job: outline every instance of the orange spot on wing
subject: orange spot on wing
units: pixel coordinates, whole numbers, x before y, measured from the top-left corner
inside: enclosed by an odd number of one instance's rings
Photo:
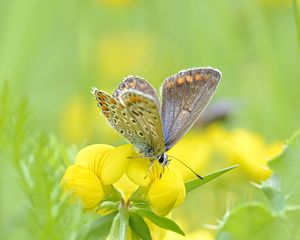
[[[195,77],[196,82],[197,81],[200,81],[201,79],[201,75],[199,74],[198,73]]]
[[[184,83],[184,79],[181,77],[177,79],[176,82],[178,85],[182,85]]]
[[[193,77],[189,75],[187,76],[186,77],[187,82],[192,82],[193,81]]]
[[[117,107],[122,110],[125,108],[122,104],[117,104]]]
[[[107,105],[106,101],[100,99],[100,101],[98,102],[100,102],[102,106],[105,105]]]
[[[138,96],[135,95],[131,97],[130,100],[130,101],[134,103],[139,102],[141,102],[141,98]]]
[[[102,100],[106,100],[106,96],[102,94],[98,94],[99,99]]]
[[[114,105],[116,105],[116,100],[114,98],[110,98],[110,103]]]
[[[108,109],[106,105],[103,105],[102,108],[103,111],[108,111]]]

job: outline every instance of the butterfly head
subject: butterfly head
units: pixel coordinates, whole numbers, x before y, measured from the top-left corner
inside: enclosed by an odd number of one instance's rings
[[[169,164],[169,160],[167,155],[165,151],[164,153],[158,156],[157,159],[162,166],[167,166]]]

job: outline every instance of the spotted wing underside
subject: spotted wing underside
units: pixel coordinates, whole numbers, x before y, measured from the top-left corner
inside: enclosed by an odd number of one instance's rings
[[[129,90],[124,92],[120,97],[126,108],[132,115],[138,123],[138,135],[144,139],[148,145],[148,149],[142,150],[146,156],[152,156],[156,157],[164,152],[164,140],[162,127],[162,123],[158,107],[155,100],[151,96],[135,90]],[[138,147],[139,146],[139,142],[135,140],[134,144]]]
[[[94,88],[93,93],[103,114],[108,120],[111,126],[121,134],[135,146],[140,152],[149,157],[155,157],[164,151],[163,136],[160,115],[155,99],[151,96],[133,89],[126,90],[116,94],[117,89],[115,92],[114,97],[98,89]]]
[[[135,138],[136,138],[137,133],[136,129],[132,123],[129,121],[135,121],[132,119],[130,119],[130,114],[122,103],[117,99],[113,97],[109,94],[103,91],[94,88],[92,92],[96,98],[98,107],[100,108],[102,113],[107,119],[112,127],[132,143],[133,143]]]

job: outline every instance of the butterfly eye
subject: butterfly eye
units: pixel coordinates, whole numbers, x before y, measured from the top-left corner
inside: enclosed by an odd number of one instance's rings
[[[132,132],[128,130],[127,131],[128,135],[132,135]]]

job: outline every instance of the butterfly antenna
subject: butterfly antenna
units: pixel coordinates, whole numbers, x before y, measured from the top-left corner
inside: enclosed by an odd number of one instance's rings
[[[196,173],[192,168],[182,161],[177,158],[176,158],[172,156],[168,155],[170,157],[173,159],[177,160],[179,162],[187,168],[193,173],[200,179],[203,180],[203,177]]]

